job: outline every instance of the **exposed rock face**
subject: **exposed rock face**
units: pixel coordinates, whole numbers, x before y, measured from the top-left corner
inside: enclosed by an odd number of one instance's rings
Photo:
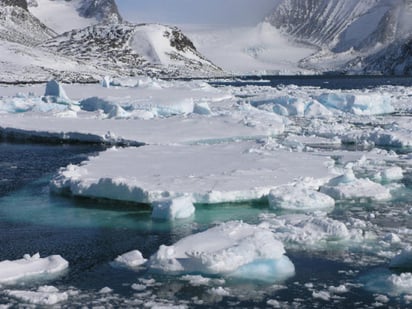
[[[14,6],[19,7],[23,9],[27,10],[28,8],[26,0],[0,0],[0,6]]]
[[[79,13],[82,17],[91,18],[95,18],[100,21],[105,22],[121,22],[122,20],[120,15],[116,4],[114,0],[83,0],[79,9]]]

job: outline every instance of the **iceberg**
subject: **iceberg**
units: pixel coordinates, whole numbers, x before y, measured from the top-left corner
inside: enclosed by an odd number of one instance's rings
[[[169,246],[162,245],[156,253],[149,259],[149,266],[152,271],[177,274],[186,273],[197,273],[211,275],[222,275],[240,277],[246,279],[250,278],[260,280],[258,274],[264,274],[263,280],[286,278],[294,275],[294,265],[285,255],[285,250],[282,243],[274,238],[274,234],[266,229],[236,221],[231,221],[217,226],[200,233],[188,236],[182,239],[173,245]]]
[[[68,268],[69,263],[65,260],[59,255],[53,255],[42,259],[38,253],[32,256],[26,254],[22,259],[10,261],[9,260],[1,261],[0,264],[0,283],[10,283],[24,278],[33,277],[58,273]]]
[[[50,80],[46,85],[46,87],[44,97],[53,97],[58,98],[65,101],[69,101],[70,103],[70,100],[65,91],[62,85],[56,81],[54,80]]]

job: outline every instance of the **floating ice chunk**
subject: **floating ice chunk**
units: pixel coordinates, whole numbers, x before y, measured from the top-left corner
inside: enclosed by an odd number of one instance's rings
[[[7,260],[0,262],[0,283],[6,283],[11,282],[27,277],[46,275],[60,272],[68,268],[69,263],[59,255],[54,255],[44,258],[40,258],[40,254],[36,254],[32,256],[26,254],[22,259],[11,261]]]
[[[250,225],[245,223],[232,221],[220,225],[200,233],[186,237],[171,246],[166,246],[162,245],[157,252],[150,259],[149,264],[151,269],[155,271],[174,273],[189,273],[220,274],[227,275],[236,274],[237,276],[250,275],[250,271],[260,269],[264,269],[272,271],[280,271],[279,265],[287,265],[288,267],[282,275],[287,276],[291,276],[295,273],[293,265],[284,255],[285,251],[282,243],[274,238],[274,235],[268,230],[255,226]],[[276,274],[271,273],[266,276],[276,277]]]
[[[374,182],[368,179],[360,179],[356,178],[351,169],[348,169],[344,175],[339,176],[332,179],[325,185],[320,187],[320,191],[330,196],[336,200],[351,199],[358,199],[365,198],[373,200],[387,200],[391,198],[390,190],[386,188],[380,184]]]
[[[388,182],[400,180],[403,178],[403,171],[401,167],[395,166],[394,167],[390,167],[385,169],[384,170],[379,172],[374,175],[374,179],[378,181],[384,182]]]
[[[268,196],[269,202],[270,207],[274,209],[304,210],[316,209],[329,208],[334,207],[335,201],[329,196],[320,192],[305,187],[301,185],[296,185],[294,186],[290,185],[288,186],[284,186],[278,187],[270,191]]]
[[[65,101],[70,101],[64,89],[61,84],[54,80],[50,80],[46,85],[46,88],[44,96],[47,97],[54,97],[59,98]]]
[[[408,269],[412,269],[412,247],[410,246],[406,248],[405,248],[401,253],[393,258],[390,263],[389,267],[392,268]]]
[[[4,293],[9,296],[17,299],[24,302],[36,305],[54,305],[60,302],[68,300],[68,292],[61,292],[56,288],[52,286],[40,286],[37,291],[12,290],[5,290]]]
[[[101,294],[108,294],[113,292],[113,289],[112,289],[108,287],[106,287],[102,288],[99,292]]]
[[[113,267],[118,267],[135,268],[144,265],[147,261],[148,260],[143,257],[141,252],[137,250],[133,250],[117,257],[114,261],[110,263]]]
[[[306,106],[305,111],[304,113],[305,117],[329,117],[333,115],[334,114],[323,105],[318,102],[314,101],[310,101]]]
[[[153,211],[152,212],[152,218],[154,219],[167,220],[182,219],[191,217],[195,213],[195,208],[193,205],[192,198],[189,196],[184,196],[171,199],[165,199],[158,201],[154,201],[152,204]]]
[[[372,93],[364,94],[360,93],[356,94],[348,94],[336,92],[331,93],[325,93],[315,97],[318,101],[327,107],[339,110],[344,112],[351,113],[358,115],[373,115],[393,113],[394,109],[391,103],[391,99],[388,95],[377,93]]]

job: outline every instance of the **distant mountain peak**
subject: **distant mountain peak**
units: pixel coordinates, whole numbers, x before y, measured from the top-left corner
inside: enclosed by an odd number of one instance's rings
[[[27,0],[0,0],[0,5],[5,6],[13,6],[20,7],[26,10],[28,10]]]
[[[121,22],[122,18],[119,12],[116,4],[114,0],[82,0],[79,8],[78,9],[80,16],[88,18],[95,18],[100,21],[105,22]]]

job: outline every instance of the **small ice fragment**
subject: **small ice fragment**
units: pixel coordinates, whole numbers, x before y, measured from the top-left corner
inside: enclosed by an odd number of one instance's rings
[[[102,288],[99,292],[101,294],[108,294],[113,292],[113,291],[112,289],[108,287],[106,287]]]
[[[143,258],[143,257],[141,252],[137,250],[133,250],[117,257],[111,264],[112,266],[117,267],[135,268],[142,265],[146,263],[147,259]]]

